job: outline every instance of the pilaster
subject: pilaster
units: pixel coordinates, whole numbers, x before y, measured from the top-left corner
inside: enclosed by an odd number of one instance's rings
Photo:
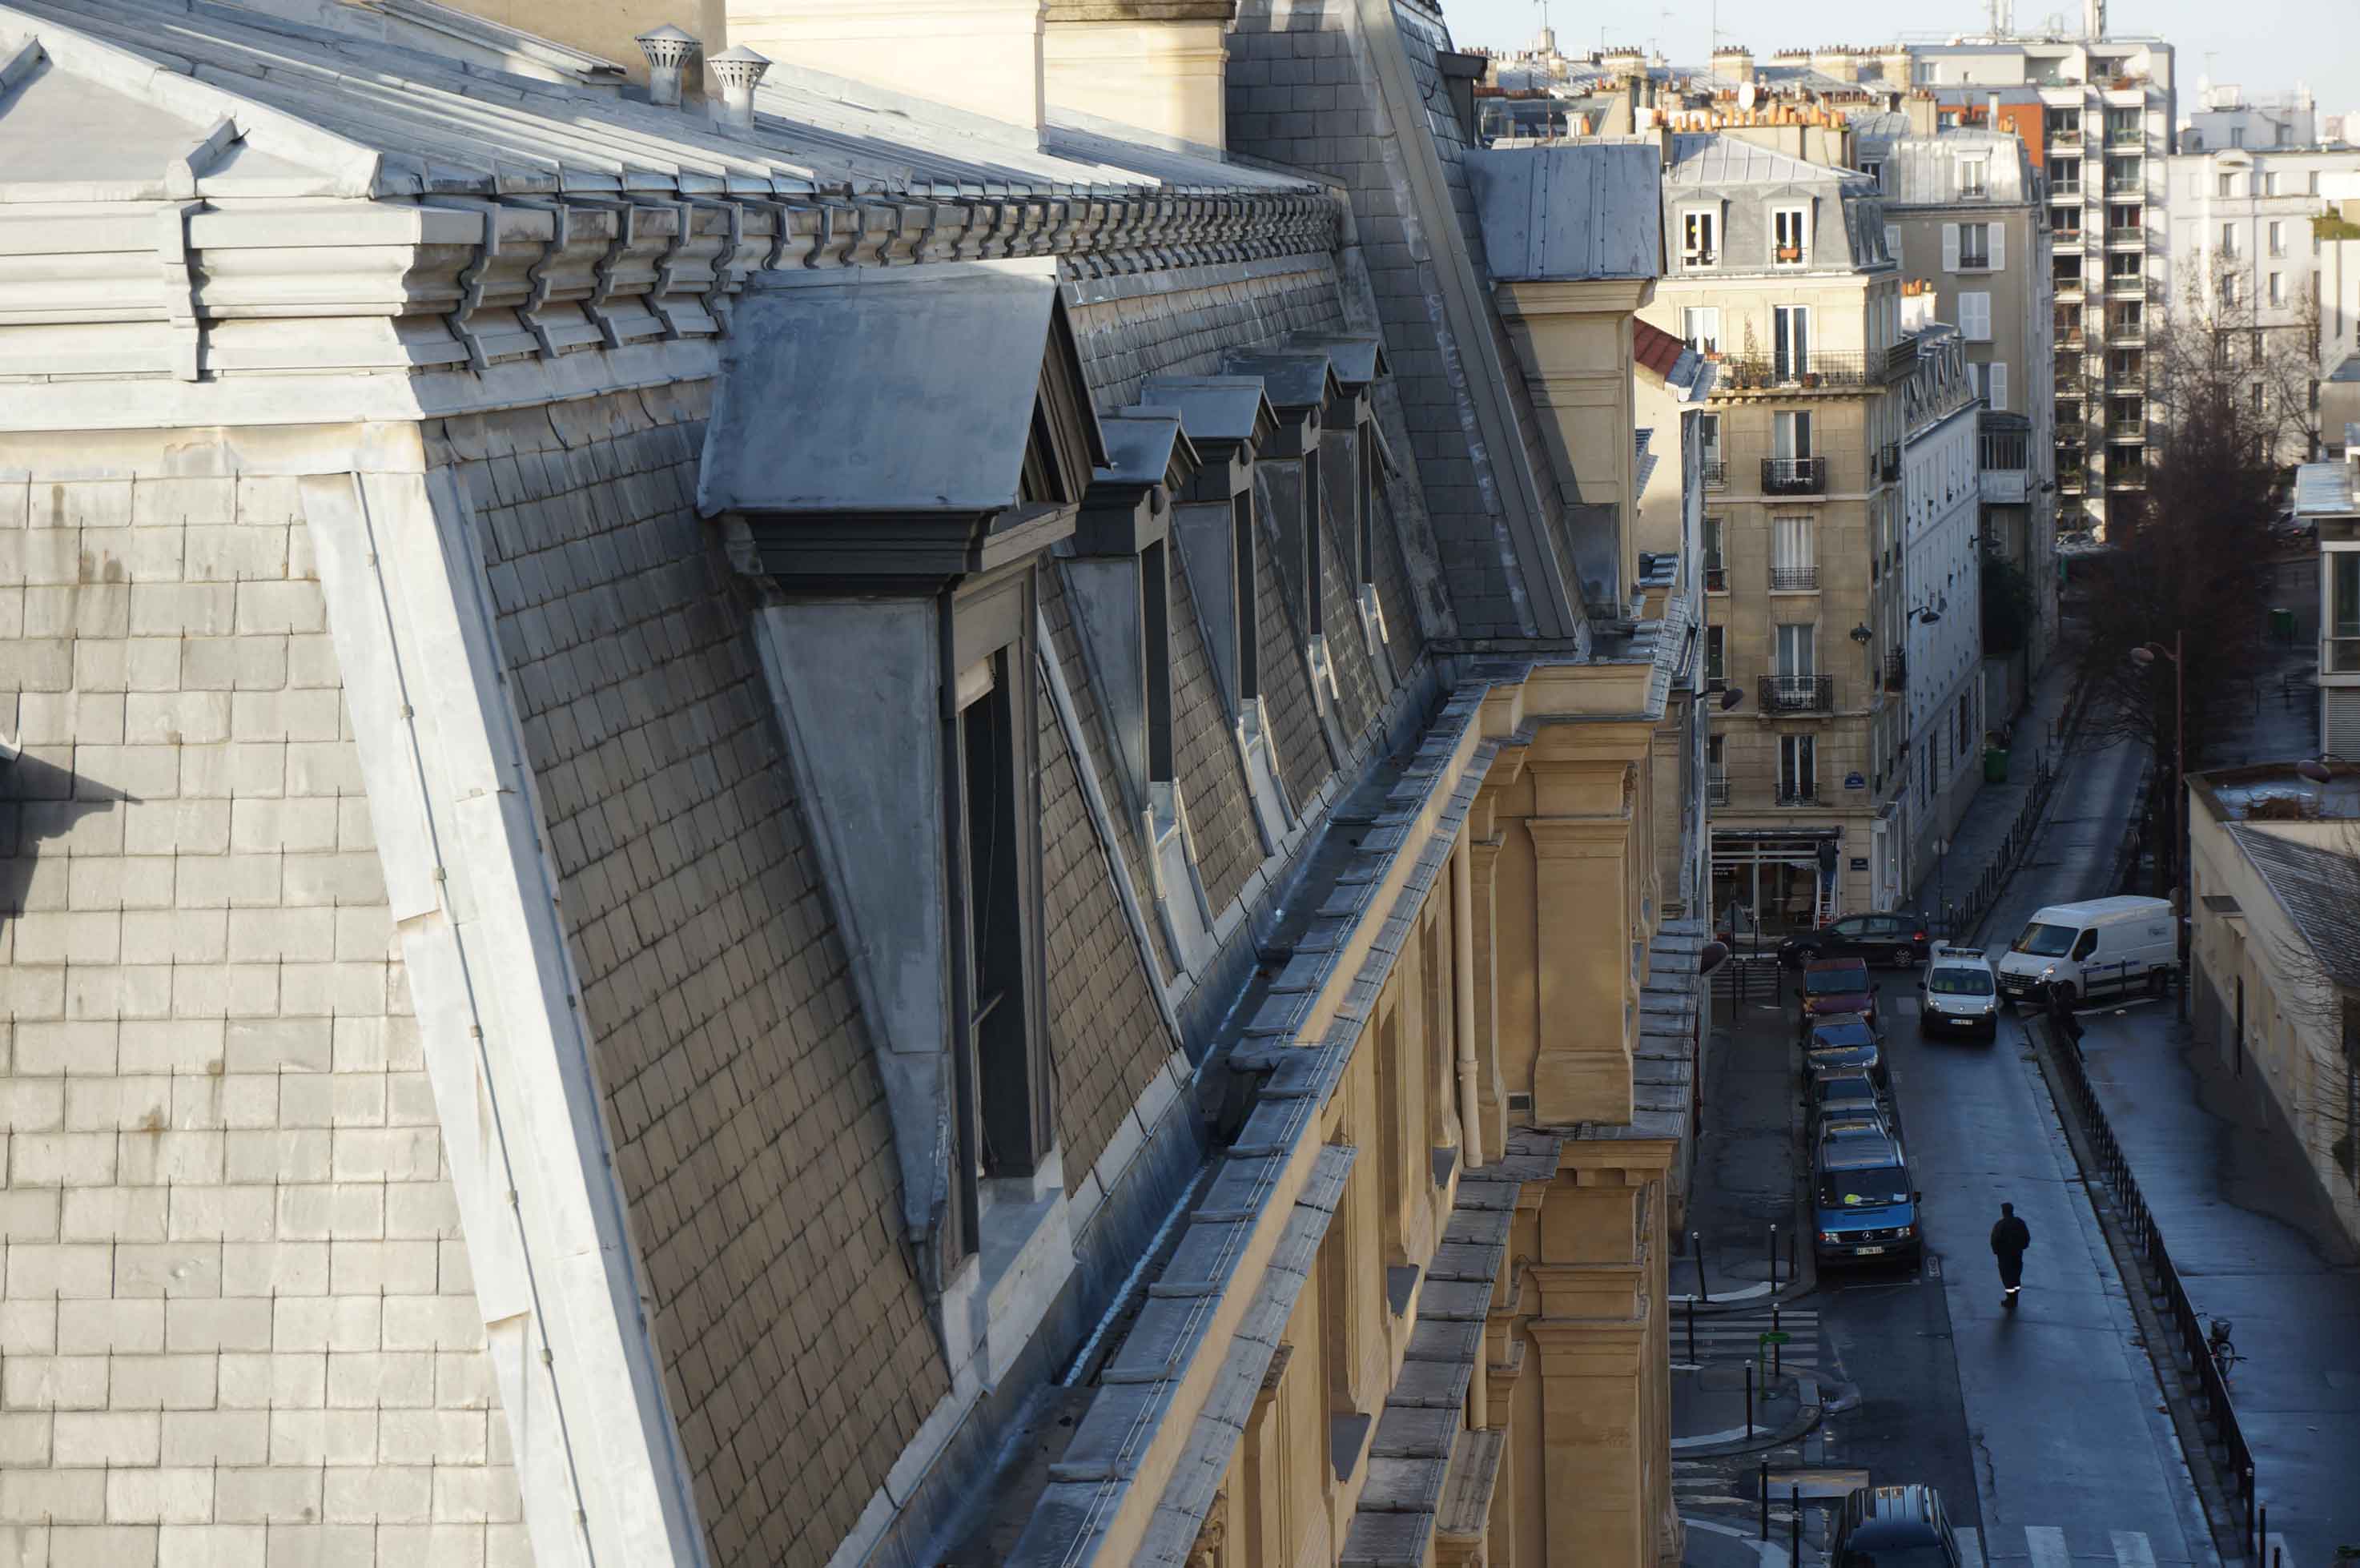
[[[1635,922],[1629,903],[1630,820],[1626,806],[1610,817],[1531,817],[1525,824],[1535,845],[1539,1040],[1534,1074],[1535,1116],[1543,1125],[1566,1126],[1588,1122],[1626,1125],[1633,1114],[1633,1058],[1635,1009],[1630,948]]]

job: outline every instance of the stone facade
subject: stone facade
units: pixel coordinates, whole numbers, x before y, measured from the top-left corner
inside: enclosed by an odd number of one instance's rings
[[[822,49],[778,64],[735,125],[655,103],[590,50],[664,22],[698,27],[716,82],[761,75],[720,29],[795,44],[796,22],[736,6],[484,6],[442,30],[346,7],[297,27],[262,8],[60,0],[1,28],[0,158],[44,215],[0,222],[0,681],[13,724],[0,973],[0,1554],[60,1564],[1170,1562],[1251,1541],[1351,1560],[1673,1563],[1663,1300],[1698,1039],[1694,931],[1666,922],[1666,847],[1701,822],[1657,758],[1693,623],[1672,562],[1573,579],[1584,449],[1554,442],[1486,282],[1455,117],[1415,103],[1458,60],[1431,9],[1239,19],[1231,88],[1285,36],[1315,46],[1271,79],[1323,124],[1349,86],[1382,147],[1357,170],[1305,142],[1296,173],[1060,111],[1016,82],[954,109],[830,79]],[[155,273],[160,201],[173,287],[98,318],[70,278]],[[1052,1406],[1074,1416],[1045,1476],[1011,1474],[1011,1438]],[[1388,208],[1409,241],[1354,232]]]

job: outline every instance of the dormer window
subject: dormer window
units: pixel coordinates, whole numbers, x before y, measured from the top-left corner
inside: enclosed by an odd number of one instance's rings
[[[1808,249],[1808,210],[1800,207],[1775,209],[1773,215],[1774,265],[1780,267],[1800,267],[1806,263]]]
[[[1990,159],[1986,157],[1961,158],[1957,163],[1958,194],[1961,200],[1982,200],[1989,197]]]
[[[1710,268],[1717,266],[1720,249],[1719,212],[1709,209],[1697,209],[1682,212],[1682,265],[1688,268]]]

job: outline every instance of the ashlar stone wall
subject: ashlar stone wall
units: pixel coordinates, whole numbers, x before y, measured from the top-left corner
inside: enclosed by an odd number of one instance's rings
[[[22,752],[0,775],[0,1563],[73,1565],[500,1564],[528,1562],[507,1443],[382,878],[295,481],[245,469],[237,444],[141,438],[0,441],[0,721]]]

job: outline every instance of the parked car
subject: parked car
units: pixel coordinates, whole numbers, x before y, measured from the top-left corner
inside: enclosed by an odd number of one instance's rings
[[[1805,1070],[1807,1076],[1837,1072],[1863,1072],[1881,1084],[1886,1080],[1879,1043],[1874,1028],[1860,1015],[1831,1015],[1814,1021],[1805,1043]]]
[[[1922,1246],[1916,1208],[1918,1200],[1898,1137],[1855,1133],[1819,1140],[1814,1169],[1814,1252],[1822,1268],[1854,1260],[1918,1257]]]
[[[1887,911],[1845,916],[1816,930],[1789,936],[1779,947],[1779,960],[1787,968],[1800,968],[1812,959],[1849,957],[1906,968],[1923,962],[1928,953],[1929,931],[1922,916],[1914,913]]]
[[[1841,1013],[1860,1014],[1873,1025],[1876,1018],[1876,991],[1864,962],[1857,958],[1810,961],[1805,967],[1799,1002],[1799,1029],[1806,1032],[1814,1018]]]
[[[2088,998],[2144,989],[2156,996],[2163,995],[2179,965],[2174,912],[2167,899],[2124,895],[2039,909],[1996,966],[2003,993],[2013,1001],[2038,997],[2052,985],[2070,1007]]]
[[[1936,1488],[1921,1484],[1855,1488],[1839,1508],[1829,1561],[1835,1568],[1981,1568],[1965,1563]]]
[[[1814,1073],[1809,1084],[1810,1110],[1815,1127],[1823,1127],[1845,1117],[1867,1115],[1883,1116],[1884,1105],[1874,1083],[1865,1070],[1832,1069]]]
[[[1920,980],[1919,1031],[1922,1038],[1964,1037],[1995,1040],[2000,1000],[1997,980],[1990,962],[1979,949],[1956,948],[1937,942]]]
[[[1852,1113],[1822,1121],[1815,1143],[1822,1147],[1850,1139],[1889,1139],[1893,1134],[1880,1110]]]

